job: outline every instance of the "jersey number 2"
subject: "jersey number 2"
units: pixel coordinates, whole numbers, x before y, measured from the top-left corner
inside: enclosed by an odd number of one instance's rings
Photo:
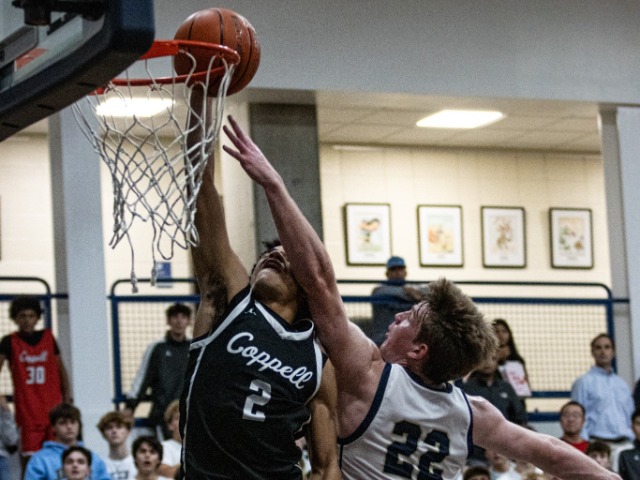
[[[246,399],[243,410],[243,419],[264,422],[266,417],[264,412],[260,411],[258,407],[266,405],[269,401],[271,397],[271,386],[269,383],[259,380],[253,380],[249,386],[250,391],[255,392],[249,395]]]
[[[413,478],[414,467],[411,463],[400,460],[400,455],[408,457],[416,451],[422,432],[420,426],[403,420],[394,426],[393,434],[404,437],[404,442],[398,441],[394,442],[388,447],[383,471],[409,479]],[[441,463],[449,453],[449,439],[445,432],[434,430],[425,435],[424,442],[427,446],[427,452],[422,455],[419,460],[417,480],[441,480],[443,470],[432,465],[434,463]]]

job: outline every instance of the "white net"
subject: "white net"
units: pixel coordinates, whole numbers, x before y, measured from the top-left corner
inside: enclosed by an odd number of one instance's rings
[[[91,107],[85,110],[78,103],[72,107],[77,120],[86,136],[107,166],[112,179],[113,191],[113,235],[109,244],[113,248],[126,237],[131,253],[131,277],[133,292],[137,292],[134,245],[130,235],[132,227],[137,221],[147,223],[152,230],[151,252],[153,264],[151,271],[151,284],[155,284],[157,272],[155,267],[157,259],[169,260],[173,257],[175,246],[185,249],[198,244],[198,233],[194,224],[196,198],[201,187],[203,173],[218,136],[223,117],[224,101],[233,72],[234,58],[222,55],[212,55],[206,75],[195,71],[196,59],[189,52],[180,50],[192,60],[193,69],[186,75],[175,77],[173,67],[173,56],[140,60],[144,74],[133,77],[140,65],[132,66],[118,79],[96,93],[84,98]],[[189,100],[196,87],[208,91],[218,89],[212,112],[207,112],[207,101],[196,111]],[[187,136],[199,129],[197,142],[187,143]],[[147,86],[134,86],[142,75]],[[110,105],[118,104],[119,112],[109,111]],[[98,119],[99,128],[95,128],[95,118]],[[211,116],[210,123],[204,120]]]

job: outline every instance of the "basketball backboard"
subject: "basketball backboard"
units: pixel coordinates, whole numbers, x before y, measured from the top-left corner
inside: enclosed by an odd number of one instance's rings
[[[0,0],[0,141],[28,126],[64,108],[113,78],[148,50],[154,38],[153,0]]]

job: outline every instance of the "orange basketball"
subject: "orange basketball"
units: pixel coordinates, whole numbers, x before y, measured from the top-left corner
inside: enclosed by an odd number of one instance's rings
[[[235,50],[240,55],[240,61],[235,69],[227,92],[228,96],[245,88],[254,76],[258,68],[260,60],[260,46],[257,40],[255,31],[251,24],[242,16],[231,10],[223,8],[211,8],[196,12],[188,17],[180,26],[175,35],[175,39],[199,41],[223,45]],[[191,49],[190,53],[196,58],[196,72],[206,70],[209,66],[211,54],[203,49]],[[176,55],[174,67],[178,75],[188,74],[191,69],[192,63],[186,55]],[[210,87],[209,94],[216,96],[218,82],[214,82],[215,89]],[[218,62],[213,66],[220,66]]]

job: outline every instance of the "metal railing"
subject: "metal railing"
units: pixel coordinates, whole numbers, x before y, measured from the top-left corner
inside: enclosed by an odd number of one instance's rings
[[[469,293],[488,319],[505,318],[509,323],[520,351],[526,361],[533,392],[532,399],[527,401],[530,415],[535,420],[546,421],[557,420],[557,408],[544,406],[546,400],[559,401],[568,397],[572,381],[584,372],[592,363],[588,346],[591,339],[600,332],[614,333],[613,308],[615,303],[629,301],[625,299],[614,299],[607,285],[595,283],[455,281],[458,286]],[[196,307],[200,297],[194,294],[171,294],[166,288],[154,290],[151,294],[118,294],[118,286],[130,284],[128,278],[113,283],[108,298],[110,303],[112,332],[111,345],[113,365],[113,401],[117,404],[123,401],[144,352],[149,343],[163,336],[166,331],[165,308],[178,301]],[[28,292],[41,299],[45,307],[42,326],[53,327],[57,303],[66,294],[54,294],[46,281],[35,277],[0,277],[0,323],[0,334],[5,335],[16,330],[8,315],[9,302],[19,293]],[[370,328],[373,303],[389,300],[382,297],[371,297],[371,291],[379,282],[358,280],[340,280],[339,285],[348,316],[367,333]],[[189,278],[159,280],[170,285],[179,285],[195,292],[195,281]],[[0,376],[0,391],[10,396],[13,390],[7,368]],[[423,284],[428,282],[413,281],[409,284]],[[149,279],[140,279],[141,285]],[[540,407],[536,406],[537,401],[543,402]]]

